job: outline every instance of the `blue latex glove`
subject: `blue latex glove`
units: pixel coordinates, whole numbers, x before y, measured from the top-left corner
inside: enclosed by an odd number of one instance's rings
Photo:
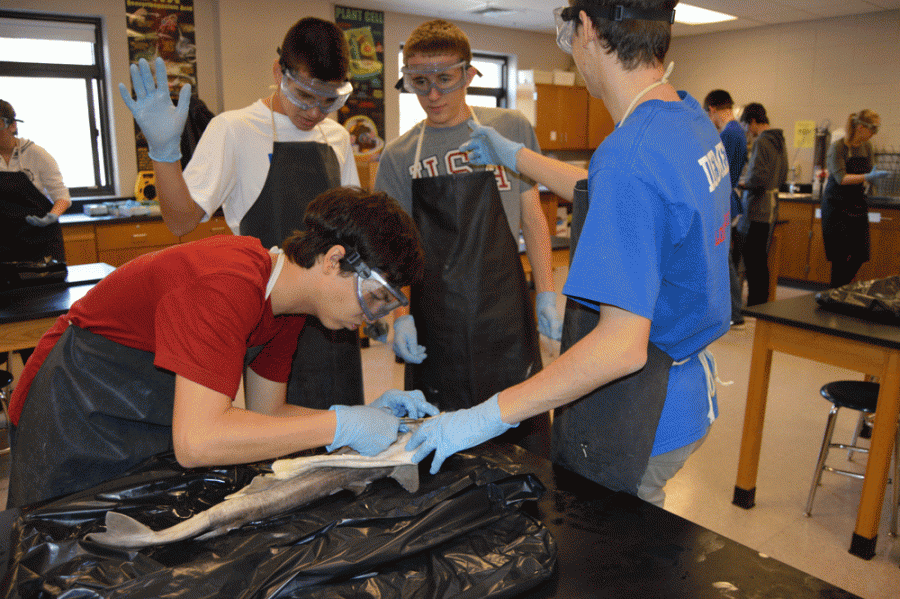
[[[427,421],[415,432],[406,447],[407,451],[416,450],[412,458],[412,462],[419,463],[434,449],[435,453],[430,470],[431,474],[436,474],[447,457],[457,452],[473,447],[491,439],[517,426],[504,423],[501,418],[497,393],[488,400],[471,408],[442,414]]]
[[[483,165],[501,165],[517,173],[516,162],[517,153],[524,147],[523,143],[514,142],[501,135],[493,127],[475,125],[473,121],[468,121],[473,130],[470,136],[470,141],[460,146],[461,150],[469,153],[469,161],[474,164]]]
[[[872,182],[878,179],[886,177],[890,174],[888,171],[882,170],[876,170],[874,169],[868,173],[864,175],[864,179],[868,182]]]
[[[188,112],[191,88],[190,84],[186,84],[181,88],[177,106],[173,106],[169,91],[165,63],[159,56],[154,64],[158,83],[154,83],[153,75],[146,60],[142,58],[138,63],[130,65],[131,77],[136,99],[132,99],[125,85],[120,82],[119,90],[126,105],[132,113],[147,141],[150,159],[160,162],[178,162],[181,157],[180,143]]]
[[[332,443],[325,448],[330,452],[344,446],[348,446],[359,453],[368,456],[376,455],[387,449],[397,438],[401,420],[386,410],[369,406],[351,406],[335,405],[328,408],[336,412],[337,424],[334,438]]]
[[[42,217],[38,217],[33,215],[28,215],[24,218],[29,225],[40,227],[45,227],[57,223],[59,218],[56,214],[49,212]]]
[[[423,392],[419,390],[405,391],[391,389],[382,394],[380,397],[370,404],[372,407],[376,407],[390,411],[393,415],[399,417],[422,418],[428,416],[433,416],[439,414],[439,409],[426,401]]]
[[[551,339],[556,340],[561,340],[562,320],[557,311],[556,304],[556,293],[552,291],[540,292],[536,297],[536,310],[539,332]]]
[[[394,324],[394,335],[393,348],[396,355],[408,363],[420,364],[427,356],[425,347],[417,343],[417,333],[413,316],[411,315],[404,315],[397,319]]]

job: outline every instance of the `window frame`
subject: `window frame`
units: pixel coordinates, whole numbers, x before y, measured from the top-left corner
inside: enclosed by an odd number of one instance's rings
[[[93,163],[94,180],[98,183],[93,187],[68,187],[71,199],[101,196],[115,196],[115,184],[113,176],[112,129],[109,105],[107,76],[104,57],[103,34],[103,22],[101,17],[11,11],[0,9],[0,18],[12,20],[45,21],[61,24],[82,24],[92,26],[94,34],[93,47],[94,65],[74,65],[68,64],[0,61],[0,76],[42,78],[83,79],[89,108],[87,114]]]

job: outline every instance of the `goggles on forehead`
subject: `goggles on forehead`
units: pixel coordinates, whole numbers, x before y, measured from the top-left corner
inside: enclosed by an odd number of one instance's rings
[[[309,110],[318,107],[322,113],[331,113],[341,108],[346,102],[352,91],[352,84],[348,81],[341,83],[332,83],[313,78],[306,78],[293,73],[288,69],[282,69],[283,76],[281,83],[281,90],[290,102],[302,110]],[[293,89],[288,85],[288,81],[296,85],[297,89]]]
[[[621,5],[598,7],[589,7],[574,5],[553,9],[557,30],[557,44],[560,49],[569,54],[572,52],[572,44],[579,13],[583,10],[593,19],[604,19],[612,21],[636,20],[660,21],[674,23],[675,10],[628,8]]]
[[[371,268],[364,262],[356,251],[352,251],[345,259],[355,271],[357,278],[357,298],[362,309],[367,322],[372,323],[386,316],[395,309],[410,303],[403,293],[395,288],[376,270]]]
[[[401,68],[402,76],[395,86],[397,90],[404,89],[408,92],[423,96],[429,95],[434,88],[442,95],[459,89],[466,85],[466,72],[470,64],[465,60],[451,65],[433,64],[411,67],[405,66]]]

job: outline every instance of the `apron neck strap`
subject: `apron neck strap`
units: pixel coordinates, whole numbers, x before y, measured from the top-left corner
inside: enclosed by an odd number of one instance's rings
[[[673,70],[674,66],[674,61],[672,61],[667,68],[662,78],[662,79],[647,86],[634,97],[617,126],[620,126],[635,108],[639,100],[647,93],[653,89],[668,82],[668,78]]]
[[[414,174],[412,178],[416,179],[422,177],[422,171],[420,163],[421,154],[421,150],[423,143],[424,135],[426,124],[426,120],[422,120],[415,153],[413,166],[414,170]],[[472,119],[476,125],[480,125],[479,120],[473,108],[472,107],[468,107]]]
[[[280,248],[274,247],[269,251],[271,252],[278,251],[278,257],[269,278],[265,292],[265,299],[269,299],[273,288],[284,266],[285,256],[284,252]]]

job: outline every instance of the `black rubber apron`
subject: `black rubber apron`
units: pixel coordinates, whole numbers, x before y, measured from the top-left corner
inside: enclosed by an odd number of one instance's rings
[[[60,226],[58,222],[44,227],[30,225],[24,218],[29,215],[44,217],[52,207],[50,200],[40,192],[23,172],[0,173],[0,262],[21,261],[40,261],[49,256],[61,262],[65,262],[65,250]]]
[[[275,141],[267,179],[257,200],[241,221],[240,234],[258,237],[265,247],[280,246],[284,239],[294,231],[303,227],[303,215],[308,205],[318,194],[341,185],[340,166],[333,149],[328,144],[316,142],[281,142]],[[325,410],[333,404],[358,405],[364,404],[364,395],[359,335],[357,331],[327,329],[314,316],[307,316],[306,324],[299,338],[287,390],[287,400],[289,404]]]
[[[552,443],[552,460],[615,491],[623,491],[635,495],[651,454],[657,427],[665,400],[672,358],[653,344],[648,342],[646,366],[639,371],[608,384],[554,412]],[[600,312],[568,298],[564,318],[560,352],[564,352],[598,326]],[[574,254],[588,209],[587,180],[581,180],[576,186],[573,200],[570,257]]]
[[[823,237],[827,261],[835,262],[846,262],[852,256],[865,263],[870,257],[870,244],[867,200],[863,184],[853,185],[840,185],[835,179],[833,175],[829,176],[821,202]],[[846,162],[846,174],[866,174],[872,170],[871,159],[864,157],[850,157]]]
[[[427,400],[446,411],[472,407],[500,391],[525,379],[541,369],[541,359],[534,312],[515,240],[510,231],[492,170],[472,173],[413,179],[412,184],[413,217],[424,241],[426,259],[424,281],[412,288],[411,311],[416,323],[418,342],[427,348],[427,357],[422,364],[406,364],[406,389],[421,389]]]
[[[7,508],[16,507],[85,489],[121,475],[150,456],[172,449],[172,421],[175,374],[153,366],[154,354],[125,346],[70,324],[48,355],[32,383],[13,437]]]

